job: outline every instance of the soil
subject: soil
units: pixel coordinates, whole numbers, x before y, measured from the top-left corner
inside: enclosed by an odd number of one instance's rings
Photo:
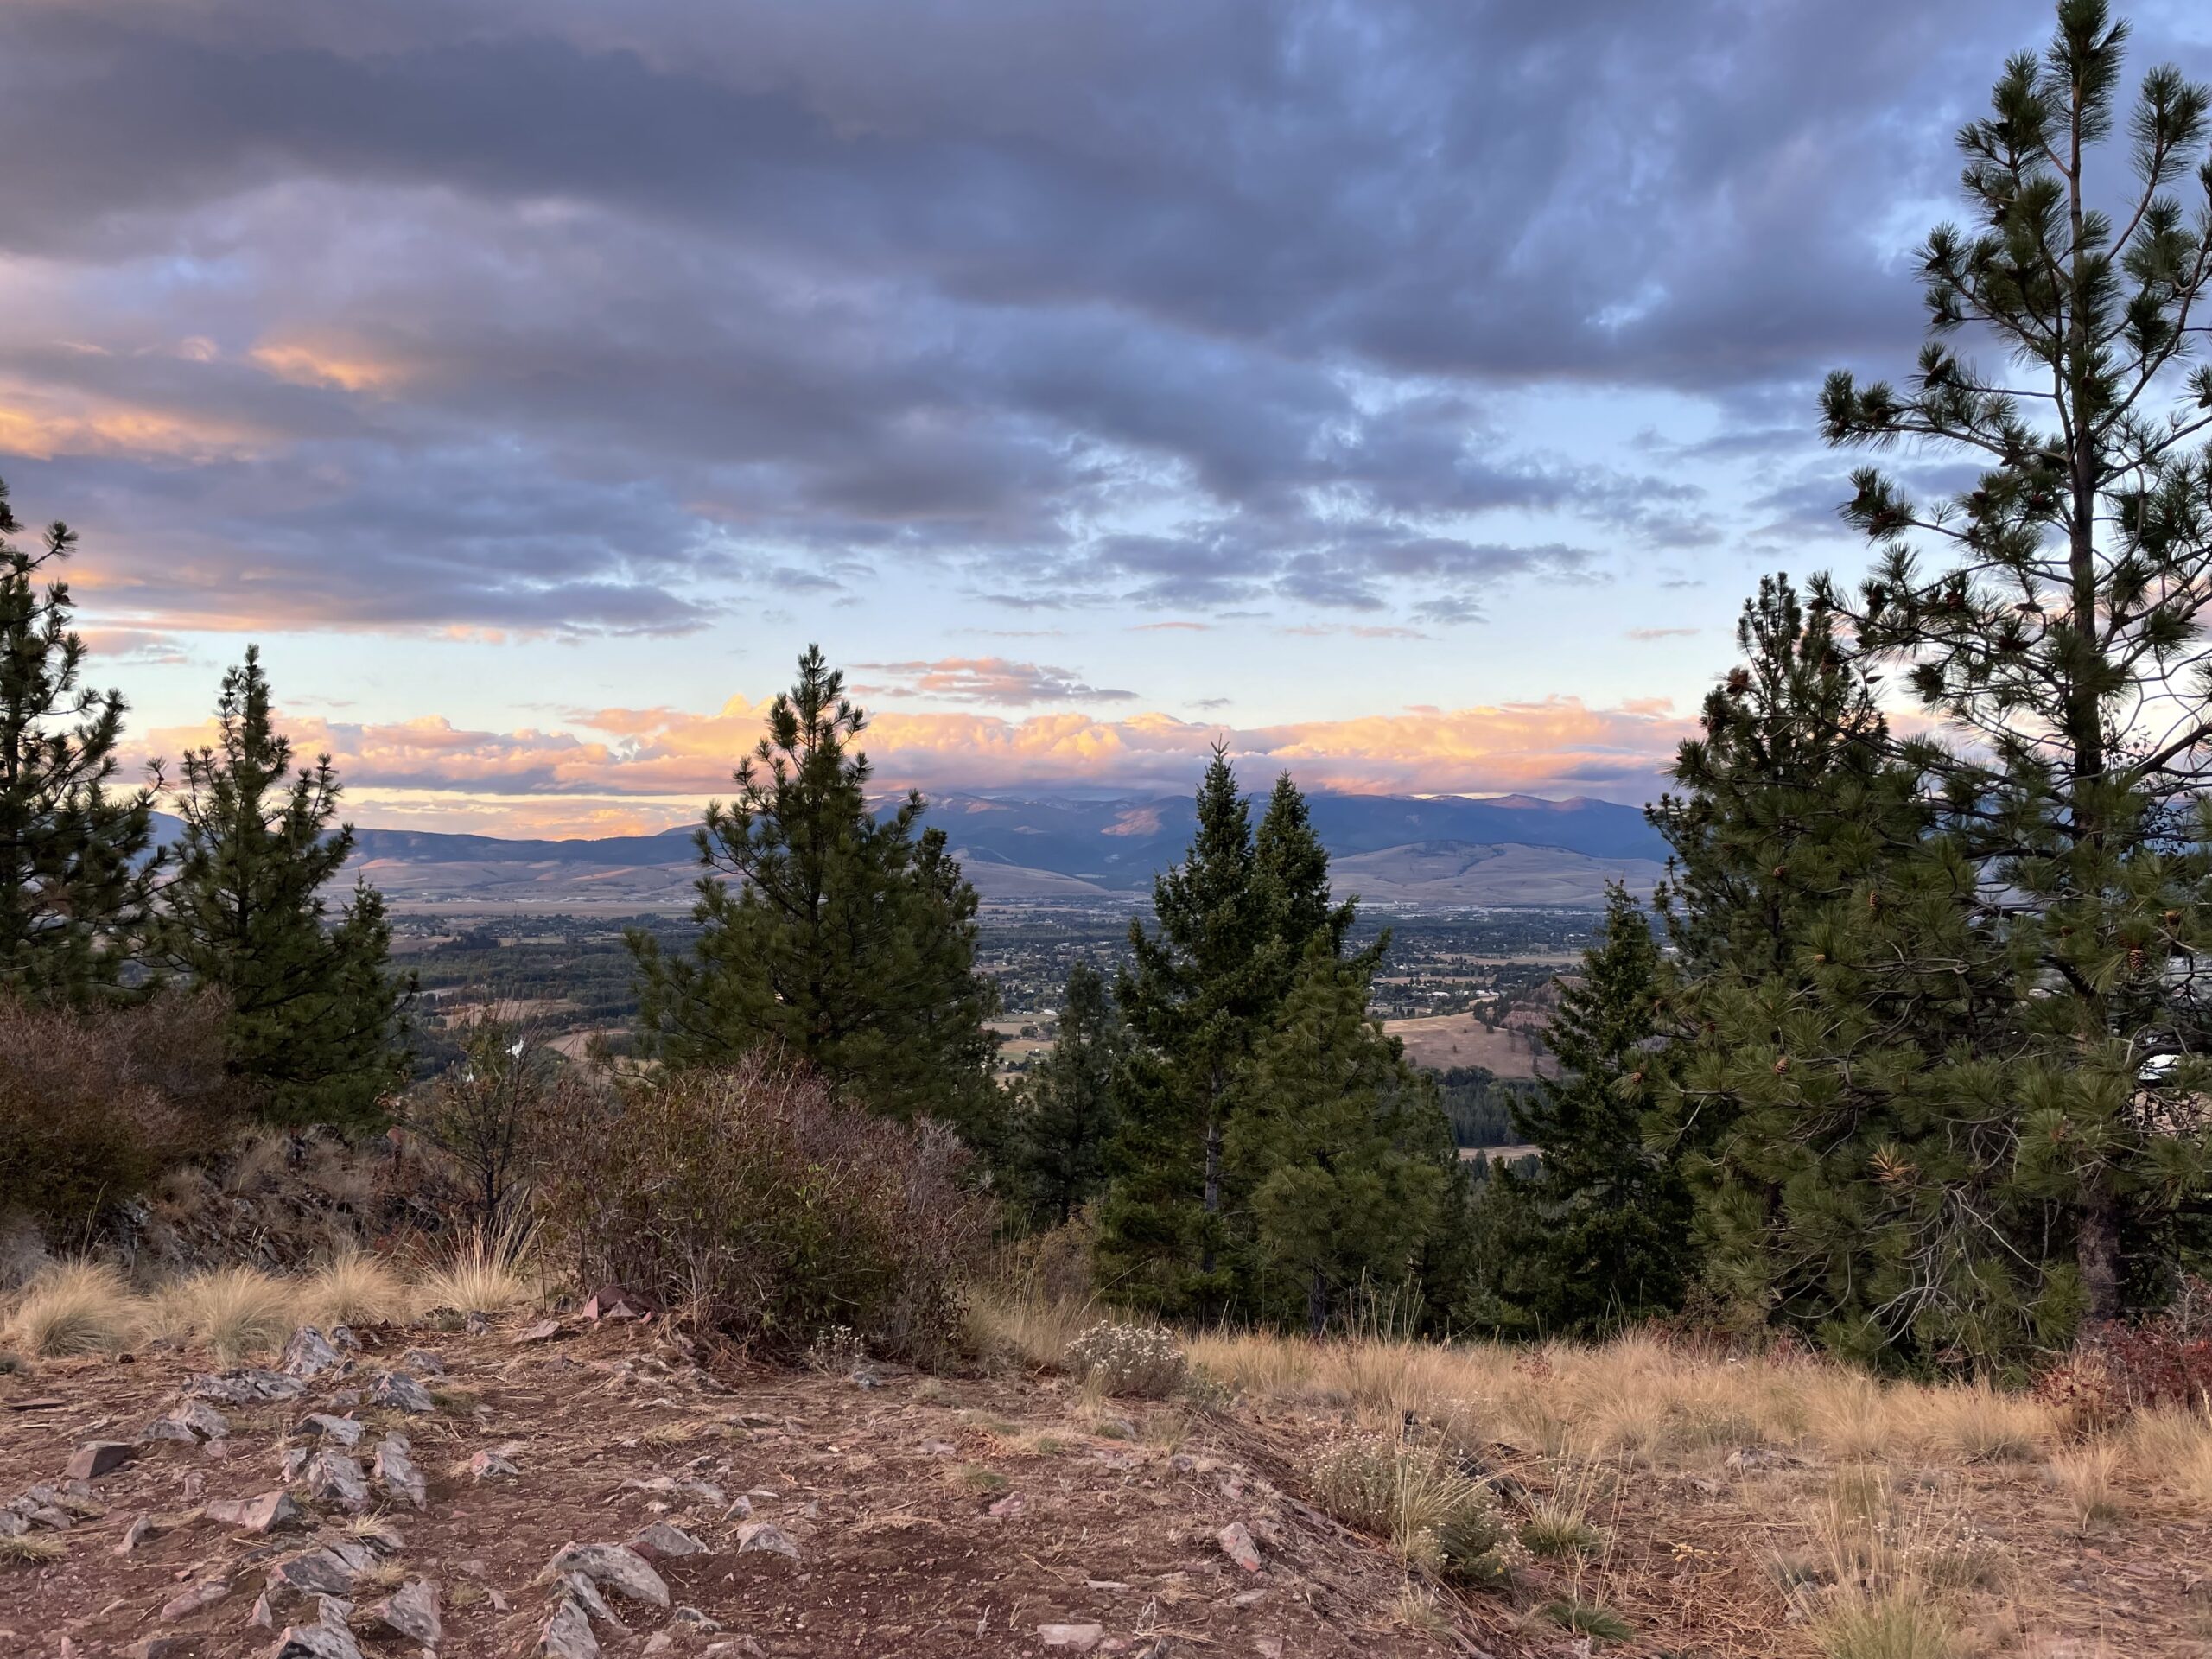
[[[1064,1380],[1020,1376],[931,1378],[887,1367],[843,1376],[701,1365],[654,1325],[567,1322],[555,1338],[518,1344],[517,1323],[475,1331],[363,1329],[352,1376],[323,1373],[296,1400],[220,1408],[232,1433],[207,1444],[144,1442],[135,1459],[73,1490],[77,1516],[55,1560],[0,1566],[0,1655],[122,1656],[149,1637],[175,1638],[167,1659],[271,1654],[277,1633],[251,1620],[269,1566],[351,1533],[349,1517],[309,1506],[302,1527],[251,1538],[207,1518],[208,1503],[277,1491],[294,1426],[317,1409],[362,1419],[361,1465],[385,1432],[402,1428],[429,1484],[424,1510],[394,1498],[378,1510],[402,1541],[378,1582],[356,1585],[350,1622],[365,1659],[423,1650],[375,1630],[372,1608],[404,1576],[430,1580],[439,1592],[444,1659],[531,1656],[556,1601],[543,1569],[570,1542],[626,1542],[662,1519],[696,1536],[706,1553],[658,1561],[672,1608],[609,1598],[627,1633],[597,1626],[605,1653],[745,1656],[999,1656],[1090,1651],[1162,1656],[1512,1655],[1574,1651],[1554,1638],[1502,1633],[1448,1592],[1409,1613],[1404,1569],[1390,1552],[1304,1507],[1286,1491],[1291,1431],[1175,1407],[1123,1401],[1087,1405]],[[207,1363],[170,1352],[43,1363],[29,1375],[0,1376],[0,1503],[39,1483],[61,1491],[71,1455],[90,1440],[133,1441]],[[348,1400],[411,1347],[435,1356],[435,1411],[411,1417]],[[797,1543],[798,1559],[741,1545],[741,1498]],[[474,1452],[507,1446],[518,1478],[479,1484],[465,1467]],[[1233,1564],[1218,1537],[1233,1522],[1249,1529],[1262,1561],[1255,1573]],[[164,1623],[160,1611],[192,1585],[230,1586],[212,1605]],[[1096,1647],[1046,1647],[1040,1626],[1098,1624]],[[279,1606],[276,1625],[317,1621],[311,1599]],[[161,1529],[124,1554],[116,1547],[142,1516]],[[660,1476],[721,1489],[652,1490]]]

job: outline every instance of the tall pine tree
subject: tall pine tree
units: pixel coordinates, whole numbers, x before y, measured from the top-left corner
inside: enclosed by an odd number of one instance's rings
[[[1491,1175],[1484,1201],[1500,1204],[1516,1223],[1497,1262],[1500,1293],[1527,1325],[1545,1334],[1592,1335],[1680,1307],[1695,1272],[1693,1193],[1675,1154],[1646,1141],[1645,1116],[1662,1093],[1673,1062],[1662,1011],[1668,980],[1646,914],[1623,887],[1608,889],[1605,920],[1599,941],[1585,952],[1580,979],[1565,986],[1546,1036],[1560,1073],[1513,1102],[1514,1125],[1521,1139],[1540,1149],[1541,1162],[1528,1179],[1502,1169]]]
[[[360,880],[334,921],[322,894],[353,851],[352,826],[335,823],[341,787],[328,754],[294,772],[292,745],[274,726],[270,684],[253,646],[241,665],[226,672],[218,702],[218,744],[186,754],[175,801],[183,822],[173,874],[163,887],[155,936],[162,957],[197,983],[219,988],[227,999],[226,1054],[229,1071],[255,1089],[267,1114],[281,1122],[357,1123],[367,1121],[408,1073],[405,1008],[413,993],[413,979],[391,969],[391,929],[380,893]]]
[[[111,792],[125,703],[118,691],[99,692],[79,685],[86,646],[69,625],[73,604],[60,569],[74,550],[75,534],[58,521],[46,529],[35,551],[10,539],[22,531],[0,483],[0,989],[43,1003],[82,1005],[114,992],[142,938],[150,881],[151,798],[149,791]]]
[[[645,931],[632,932],[645,1046],[674,1065],[718,1065],[763,1046],[810,1066],[841,1093],[887,1116],[944,1120],[974,1142],[995,1151],[1004,1108],[988,1071],[995,1044],[984,1024],[995,1005],[994,988],[976,966],[977,899],[938,830],[918,830],[925,803],[916,792],[879,819],[868,801],[868,761],[855,746],[867,721],[817,646],[800,656],[797,682],[771,706],[766,734],[736,768],[737,800],[710,804],[696,841],[704,867],[693,912],[702,931],[693,957],[669,955]]]
[[[2212,92],[2167,66],[2152,70],[2125,111],[2120,88],[2126,29],[2101,0],[2061,0],[2050,46],[2009,60],[1983,116],[1959,132],[1972,226],[1938,226],[1921,251],[1930,334],[1904,386],[1832,375],[1822,404],[1832,443],[1948,452],[1982,469],[1968,488],[1923,501],[1876,467],[1859,471],[1847,515],[1876,545],[1877,566],[1856,593],[1827,583],[1819,592],[1850,624],[1871,664],[1898,671],[1928,712],[1970,741],[1924,753],[1970,889],[1972,932],[2018,966],[2011,1007],[1973,1053],[1981,1082],[1961,1083],[1952,1131],[1983,1138],[2036,1233],[2008,1243],[2051,1264],[2035,1298],[2046,1314],[2072,1301],[2093,1322],[2164,1294],[2164,1268],[2201,1239],[2211,1166],[2201,1121],[2211,1031],[2196,969],[2212,943],[2204,894],[2212,864],[2200,803],[2212,775],[2212,652],[2202,621],[2212,597],[2212,368],[2190,361],[2212,289],[2212,163],[2205,154]],[[2117,172],[2099,153],[2122,132],[2131,182],[2107,212],[2096,199]]]
[[[1224,1307],[1241,1291],[1240,1254],[1249,1237],[1233,1231],[1226,1140],[1258,1042],[1278,1019],[1309,941],[1321,937],[1332,957],[1342,950],[1354,912],[1330,900],[1326,863],[1301,795],[1287,775],[1278,779],[1256,836],[1224,748],[1216,746],[1197,793],[1197,827],[1185,861],[1154,880],[1155,932],[1131,924],[1131,958],[1117,992],[1134,1042],[1110,1187],[1100,1211],[1099,1260],[1103,1278],[1122,1298],[1171,1312]]]

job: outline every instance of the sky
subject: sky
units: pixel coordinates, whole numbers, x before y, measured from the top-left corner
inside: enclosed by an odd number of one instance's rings
[[[1855,569],[1864,555],[1834,518],[1854,459],[1819,445],[1814,397],[1827,370],[1903,373],[1921,334],[1911,250],[1955,202],[1952,130],[1980,108],[2005,55],[2046,37],[2050,8],[2024,0],[10,0],[0,29],[0,474],[22,519],[67,518],[83,537],[71,571],[97,681],[130,696],[134,762],[199,741],[224,668],[257,642],[298,746],[337,755],[358,823],[511,835],[603,834],[681,823],[727,780],[802,648],[818,641],[868,707],[878,779],[931,789],[1187,791],[1217,738],[1256,787],[1286,767],[1310,787],[1647,800],[1732,650],[1734,612],[1763,570]],[[2212,9],[2139,4],[2132,73],[2166,58],[2212,77]]]

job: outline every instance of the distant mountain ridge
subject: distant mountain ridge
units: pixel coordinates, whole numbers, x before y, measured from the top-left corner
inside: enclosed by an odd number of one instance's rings
[[[1331,855],[1338,888],[1380,904],[1424,907],[1599,906],[1608,880],[1647,891],[1662,868],[1667,848],[1638,809],[1583,798],[1558,801],[1519,795],[1479,799],[1316,793],[1307,797],[1315,829]],[[402,908],[493,906],[645,910],[687,908],[698,871],[689,826],[654,834],[556,841],[363,827],[345,879],[364,874]],[[1195,826],[1194,802],[1187,796],[1107,798],[949,792],[931,798],[925,823],[943,828],[969,877],[988,901],[1135,901],[1149,893],[1154,875],[1182,857]]]

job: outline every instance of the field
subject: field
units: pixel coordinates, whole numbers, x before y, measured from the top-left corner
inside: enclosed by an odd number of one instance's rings
[[[1473,1066],[1484,1067],[1500,1078],[1525,1079],[1538,1076],[1539,1060],[1526,1029],[1486,1026],[1474,1013],[1387,1020],[1385,1031],[1403,1041],[1407,1058],[1415,1065],[1440,1071]]]

